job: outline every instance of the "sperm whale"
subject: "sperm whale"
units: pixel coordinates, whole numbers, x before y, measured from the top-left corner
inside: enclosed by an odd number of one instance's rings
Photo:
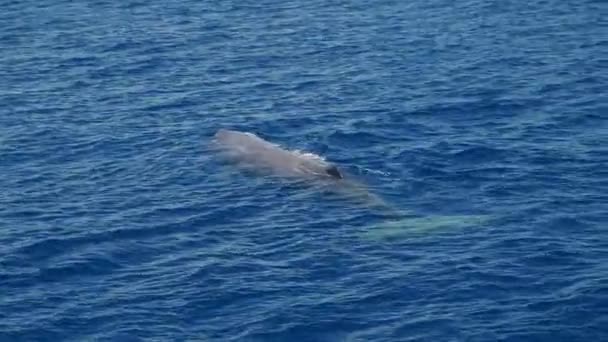
[[[339,195],[366,208],[371,209],[380,214],[387,220],[382,223],[373,226],[369,236],[378,238],[398,236],[406,233],[413,234],[428,232],[446,227],[463,227],[482,224],[487,218],[483,216],[451,215],[434,215],[422,217],[408,210],[398,209],[387,203],[380,197],[369,191],[367,187],[339,169],[337,165],[316,154],[283,148],[279,145],[268,141],[253,133],[226,129],[221,128],[215,134],[212,141],[214,147],[230,160],[246,168],[257,170],[266,170],[273,174],[312,181],[306,182],[318,185],[317,189]]]

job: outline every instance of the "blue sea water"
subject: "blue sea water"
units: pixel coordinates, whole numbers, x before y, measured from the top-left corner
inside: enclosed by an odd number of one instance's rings
[[[482,1],[478,0],[350,1],[124,1],[0,1],[0,341],[607,341],[608,333],[608,6],[601,0]],[[452,216],[443,227],[427,230],[400,220],[387,231],[386,222],[372,210],[269,177],[245,173],[217,160],[206,146],[219,127],[251,131],[287,148],[311,151],[332,161],[365,183],[370,191],[395,207],[433,222]],[[473,224],[460,225],[458,218],[485,217]]]

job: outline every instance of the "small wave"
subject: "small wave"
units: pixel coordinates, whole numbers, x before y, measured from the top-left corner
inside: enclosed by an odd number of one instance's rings
[[[390,172],[386,171],[379,170],[361,167],[360,166],[356,166],[357,172],[360,174],[368,174],[384,176],[390,176],[391,174]]]

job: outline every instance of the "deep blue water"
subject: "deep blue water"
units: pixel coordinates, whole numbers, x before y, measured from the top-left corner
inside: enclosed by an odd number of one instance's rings
[[[608,341],[608,7],[604,1],[483,1],[479,0],[349,1],[41,1],[0,1],[0,341]],[[457,217],[436,230],[400,222],[388,229],[383,218],[367,208],[270,177],[248,174],[218,161],[206,147],[216,130],[223,127],[254,132],[286,147],[311,151],[334,161],[391,205],[431,221]],[[465,226],[456,218],[485,217]]]

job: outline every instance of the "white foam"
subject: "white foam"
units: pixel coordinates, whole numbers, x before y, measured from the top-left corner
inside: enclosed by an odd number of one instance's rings
[[[310,160],[319,161],[325,161],[327,160],[323,157],[313,153],[300,150],[292,150],[292,152],[300,157],[305,158]]]

